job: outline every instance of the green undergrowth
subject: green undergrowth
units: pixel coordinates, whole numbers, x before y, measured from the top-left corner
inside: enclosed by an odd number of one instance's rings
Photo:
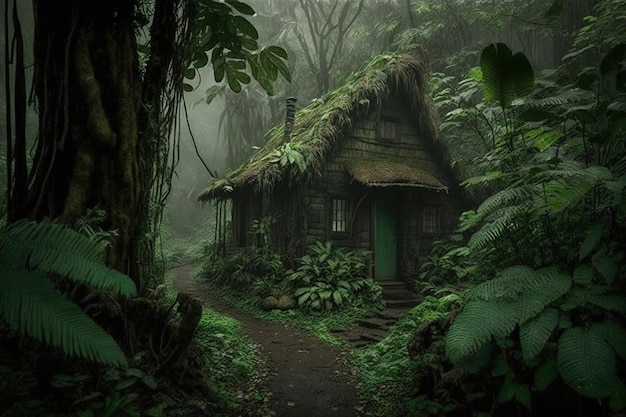
[[[435,415],[448,411],[449,405],[432,401],[420,395],[421,388],[416,383],[416,376],[435,370],[444,354],[442,340],[436,341],[425,351],[411,358],[408,347],[413,344],[416,330],[423,326],[443,321],[457,304],[461,298],[451,290],[439,294],[427,296],[424,301],[411,310],[390,329],[387,337],[375,344],[354,351],[354,362],[359,370],[361,379],[360,396],[364,403],[365,417],[389,417]]]
[[[350,327],[358,318],[370,316],[374,310],[366,306],[358,307],[348,307],[330,312],[315,312],[311,311],[303,312],[298,309],[286,310],[276,310],[266,311],[261,308],[260,299],[255,295],[233,290],[228,287],[207,282],[203,277],[201,268],[196,268],[192,273],[191,279],[217,294],[230,304],[236,306],[246,313],[263,320],[291,325],[305,331],[309,334],[333,346],[342,346],[347,343],[332,333],[331,329]]]
[[[263,415],[268,401],[263,387],[266,376],[266,367],[259,351],[259,346],[250,340],[244,332],[240,322],[234,319],[222,315],[204,306],[201,318],[196,330],[190,349],[190,365],[195,366],[202,371],[211,401],[216,405],[215,416],[227,416],[243,414],[245,410],[251,411],[257,415]],[[168,297],[173,301],[177,294],[173,289],[171,283],[171,278],[168,278]]]

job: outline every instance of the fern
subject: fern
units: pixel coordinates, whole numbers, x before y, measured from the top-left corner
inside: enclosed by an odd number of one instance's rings
[[[523,359],[529,364],[542,350],[545,346],[558,322],[558,311],[553,308],[546,308],[538,315],[532,319],[527,321],[520,326],[520,341]]]
[[[550,304],[562,296],[569,290],[572,281],[570,276],[556,267],[552,267],[536,270],[523,266],[515,266],[506,269],[496,278],[478,285],[469,292],[469,301],[453,322],[446,336],[446,351],[452,362],[457,362],[476,352],[494,337],[499,338],[507,336],[512,332],[516,325],[522,325],[543,311]],[[531,324],[525,334],[523,343],[527,346],[528,358],[542,349],[550,335],[544,330],[541,336],[538,329]],[[553,329],[551,313],[545,313],[549,316],[540,319],[540,325]]]
[[[489,197],[481,204],[477,210],[477,212],[486,215],[492,213],[496,210],[513,205],[515,205],[528,200],[534,196],[531,188],[523,186],[525,187],[521,187],[504,189]]]
[[[531,202],[527,201],[518,205],[505,207],[498,210],[490,214],[491,220],[483,224],[481,228],[471,236],[467,246],[473,249],[479,249],[492,242],[498,239],[502,236],[504,231],[515,230],[523,223],[518,220],[523,215],[529,212],[533,207]]]
[[[469,290],[468,295],[470,299],[497,300],[495,299],[516,300],[525,295],[540,293],[546,293],[546,298],[551,299],[546,304],[558,298],[566,292],[571,287],[571,279],[567,274],[561,271],[556,267],[551,267],[535,270],[529,267],[522,265],[514,265],[501,271],[496,278],[482,283]]]
[[[520,324],[535,316],[539,313],[547,306],[568,292],[572,283],[571,277],[567,273],[560,271],[558,267],[554,266],[534,271],[532,278],[526,281],[523,291],[517,299],[511,303],[510,308],[514,309]]]
[[[582,200],[600,181],[609,180],[613,177],[606,167],[597,166],[583,167],[578,163],[573,161],[569,161],[564,163],[560,164],[559,169],[542,171],[540,177],[547,179],[543,184],[546,194],[547,203],[552,210],[556,213],[560,212]]]
[[[564,332],[559,341],[557,363],[560,375],[568,386],[580,394],[589,397],[599,399],[607,397],[611,394],[617,381],[616,372],[615,355],[611,346],[594,326],[587,329],[579,327],[572,327]]]
[[[127,366],[126,358],[113,339],[77,307],[57,291],[46,273],[52,273],[65,276],[75,281],[88,284],[101,289],[112,290],[128,296],[136,295],[135,285],[129,277],[104,266],[98,245],[84,236],[62,225],[48,222],[37,223],[23,220],[6,226],[0,239],[0,315],[15,329],[42,341],[60,347],[68,355],[78,355],[101,363],[116,366]]]
[[[133,296],[137,294],[134,282],[124,274],[106,267],[103,263],[103,257],[99,245],[76,232],[60,224],[49,222],[37,223],[25,220],[21,220],[7,226],[0,241],[0,257],[9,264],[30,269],[36,269],[46,272],[51,272],[70,277],[75,281],[87,284],[99,289],[111,290],[126,296]]]
[[[62,348],[65,353],[84,357],[104,364],[127,367],[126,357],[112,337],[96,324],[75,305],[59,293],[45,273],[40,271],[20,271],[2,262],[0,266],[0,313],[11,327],[46,343]]]
[[[446,352],[452,362],[457,363],[478,351],[494,337],[505,337],[515,328],[516,320],[514,313],[506,302],[490,302],[478,300],[467,304],[455,319],[445,338]]]

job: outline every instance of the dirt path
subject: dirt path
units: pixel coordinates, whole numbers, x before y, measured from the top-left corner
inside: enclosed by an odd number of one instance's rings
[[[269,408],[280,417],[357,417],[358,398],[356,388],[348,382],[349,369],[343,362],[343,352],[330,346],[298,329],[278,323],[267,322],[253,317],[226,303],[218,297],[207,292],[198,284],[191,282],[188,278],[194,265],[186,265],[171,270],[174,274],[174,287],[180,292],[187,293],[201,300],[205,306],[222,314],[238,320],[249,337],[261,346],[270,368],[268,387],[273,394]]]

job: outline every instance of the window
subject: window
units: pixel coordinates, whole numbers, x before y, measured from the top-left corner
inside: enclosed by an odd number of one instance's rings
[[[332,198],[331,227],[331,231],[334,233],[343,233],[347,232],[348,212],[348,200],[344,199],[338,199]]]
[[[423,209],[421,219],[421,233],[433,234],[439,232],[439,220],[438,211],[437,207],[431,206]]]
[[[378,123],[378,136],[380,140],[389,141],[399,141],[399,128],[400,124],[398,120],[389,119],[381,118]]]

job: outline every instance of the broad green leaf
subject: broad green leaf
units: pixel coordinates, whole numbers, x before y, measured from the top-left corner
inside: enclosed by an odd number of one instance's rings
[[[258,39],[258,33],[255,27],[245,18],[241,16],[233,16],[233,23],[239,31],[250,37],[254,39]]]
[[[253,8],[247,4],[238,1],[232,0],[226,0],[226,2],[239,12],[245,15],[247,15],[251,16],[255,14],[255,12]]]
[[[593,270],[590,265],[583,264],[577,266],[573,273],[573,279],[575,284],[584,285],[588,285],[592,283],[593,279]]]
[[[559,341],[557,363],[560,375],[568,386],[580,394],[589,397],[599,399],[607,397],[611,394],[616,376],[615,355],[612,348],[597,330],[592,328],[573,327],[564,331]]]
[[[605,280],[608,285],[612,285],[613,282],[619,271],[619,267],[611,258],[604,254],[602,254],[599,256],[594,258],[593,261],[594,266],[596,269]]]
[[[193,64],[195,68],[202,68],[206,66],[208,62],[208,56],[206,52],[204,51],[199,51],[198,53],[194,54],[193,61],[194,59],[194,64]]]
[[[578,250],[578,259],[582,261],[584,259],[597,247],[601,240],[603,235],[606,228],[603,223],[596,224],[590,229],[585,233],[585,240],[580,244],[580,248]]]
[[[529,410],[532,408],[532,403],[530,390],[528,386],[523,384],[517,384],[515,392],[515,399]]]
[[[534,383],[536,388],[540,391],[544,390],[556,380],[558,376],[558,370],[556,361],[552,357],[536,369]]]
[[[188,68],[184,73],[184,77],[187,79],[191,80],[195,78],[196,74],[196,69],[194,68]]]
[[[623,328],[613,321],[608,320],[600,323],[593,323],[590,327],[604,338],[605,341],[611,345],[619,357],[626,360],[626,332]]]
[[[275,55],[285,60],[289,59],[288,58],[288,54],[286,50],[284,48],[276,46],[269,46],[267,49]]]
[[[509,107],[514,99],[529,94],[534,87],[534,74],[531,66],[526,57],[520,53],[513,55],[507,45],[500,43],[495,44],[491,44],[482,51],[480,59],[480,66],[482,70],[483,77],[484,95],[486,100],[496,102],[503,108]]]
[[[519,334],[523,360],[529,363],[542,351],[549,339],[558,323],[558,311],[553,308],[547,308],[537,316],[521,325]]]

